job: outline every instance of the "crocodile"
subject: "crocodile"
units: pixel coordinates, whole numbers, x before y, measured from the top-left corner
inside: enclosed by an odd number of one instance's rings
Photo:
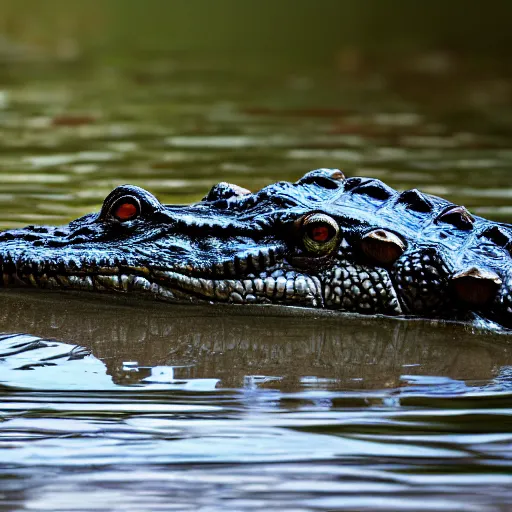
[[[86,215],[63,226],[29,226],[0,233],[0,265],[3,278],[0,284],[5,288],[28,287],[43,289],[118,293],[178,303],[276,304],[368,314],[464,320],[478,316],[506,328],[512,328],[512,226],[473,215],[464,207],[414,189],[398,192],[378,179],[346,176],[339,169],[317,169],[306,174],[295,183],[277,182],[253,193],[241,187],[223,182],[215,185],[201,201],[190,205],[164,205],[150,192],[132,185],[120,185],[107,196],[99,212]]]

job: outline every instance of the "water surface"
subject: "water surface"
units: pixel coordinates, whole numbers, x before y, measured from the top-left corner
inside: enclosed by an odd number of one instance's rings
[[[152,510],[389,510],[504,511],[512,508],[512,369],[510,337],[467,326],[342,315],[288,314],[281,311],[173,307],[32,294],[0,294],[0,422],[0,510]],[[512,112],[506,66],[478,65],[451,54],[427,53],[398,61],[369,62],[362,53],[347,49],[326,68],[271,58],[235,60],[154,53],[113,66],[101,60],[31,65],[12,63],[0,70],[0,226],[4,228],[35,223],[60,223],[97,209],[110,190],[121,183],[133,183],[153,191],[164,203],[198,200],[217,181],[231,181],[254,190],[273,181],[296,178],[316,167],[340,167],[349,175],[375,176],[400,189],[416,187],[466,205],[475,213],[511,222]]]

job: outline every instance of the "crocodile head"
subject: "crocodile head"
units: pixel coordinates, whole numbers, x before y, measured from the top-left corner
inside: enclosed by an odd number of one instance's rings
[[[377,179],[347,178],[338,170],[320,169],[309,173],[295,183],[279,182],[254,193],[227,183],[216,184],[201,202],[190,205],[163,205],[149,192],[134,186],[119,186],[108,195],[99,213],[89,214],[64,226],[30,226],[0,233],[0,260],[4,286],[122,293],[175,302],[227,302],[241,304],[281,304],[334,309],[361,313],[451,318],[462,318],[469,312],[476,312],[505,326],[512,326],[512,227],[472,216],[468,211],[445,200],[413,190],[399,193]]]

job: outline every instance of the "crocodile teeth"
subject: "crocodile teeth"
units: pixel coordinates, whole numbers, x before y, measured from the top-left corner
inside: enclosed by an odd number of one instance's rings
[[[259,294],[263,293],[265,282],[260,278],[255,278],[253,282],[256,292],[261,293]]]
[[[70,287],[76,289],[89,290],[93,290],[94,288],[92,280],[90,276],[81,277],[77,276],[68,276],[68,280]]]
[[[295,288],[296,292],[300,295],[305,295],[308,290],[308,287],[305,278],[301,276],[298,276],[295,281]]]
[[[95,277],[95,279],[98,283],[108,289],[119,289],[119,280],[118,276],[104,275],[99,275]],[[58,278],[62,280],[61,276]]]
[[[267,296],[269,297],[273,297],[276,284],[275,278],[271,277],[267,277],[264,282],[265,284],[265,291]]]
[[[221,300],[226,300],[229,296],[229,291],[225,281],[216,281],[215,284],[216,284],[215,289],[215,297]]]
[[[452,282],[457,296],[462,300],[468,303],[476,305],[483,305],[490,301],[495,295],[502,282],[499,276],[494,272],[480,269],[476,267],[471,267],[463,271],[459,272],[452,277]]]
[[[148,290],[150,289],[151,283],[146,279],[142,277],[138,276],[135,276],[133,280],[133,288],[136,289],[144,290]]]
[[[215,296],[213,285],[213,281],[200,278],[199,280],[200,288],[201,286],[201,291],[205,296],[214,298],[213,297]]]
[[[120,276],[120,280],[121,286],[124,291],[129,291],[130,280],[128,276],[123,274],[123,275]]]
[[[279,298],[283,297],[285,293],[287,281],[285,277],[281,276],[276,279],[276,297]]]
[[[236,303],[242,304],[244,301],[243,297],[238,293],[236,292],[232,292],[230,295],[230,301]]]
[[[383,265],[389,265],[393,263],[402,255],[405,250],[405,244],[398,236],[391,232],[383,229],[378,229],[366,234],[361,241],[361,247],[365,255],[367,256],[377,263]]]
[[[175,299],[175,297],[174,293],[170,290],[162,286],[158,286],[157,288],[157,292],[156,293],[159,297],[169,299]]]

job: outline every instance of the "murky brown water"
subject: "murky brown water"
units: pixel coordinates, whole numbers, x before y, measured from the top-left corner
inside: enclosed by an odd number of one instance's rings
[[[510,338],[457,325],[316,314],[292,315],[280,310],[198,309],[4,292],[0,296],[0,331],[11,335],[0,340],[0,510],[374,510],[504,511],[512,508],[512,346]],[[512,88],[505,65],[461,59],[450,54],[422,54],[396,61],[373,62],[351,49],[329,67],[314,67],[271,58],[234,60],[152,54],[115,67],[100,60],[62,63],[8,61],[0,67],[0,227],[64,222],[95,209],[114,186],[128,182],[147,188],[165,202],[187,202],[202,197],[212,184],[224,179],[254,189],[273,181],[296,178],[316,167],[341,167],[349,175],[375,176],[398,188],[416,187],[467,205],[475,213],[512,222],[510,175],[512,168]]]

